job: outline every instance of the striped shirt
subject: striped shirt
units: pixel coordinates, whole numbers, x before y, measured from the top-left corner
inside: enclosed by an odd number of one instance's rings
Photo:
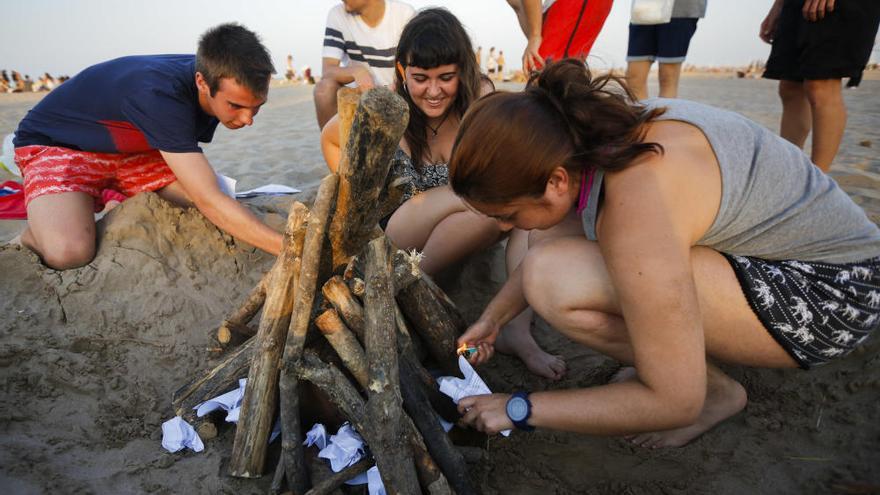
[[[394,78],[394,63],[398,41],[405,24],[415,15],[415,10],[410,5],[393,0],[386,0],[385,13],[380,23],[374,27],[368,26],[359,15],[348,14],[345,10],[344,5],[340,4],[331,9],[328,15],[323,45],[323,58],[339,59],[342,66],[355,66],[359,65],[368,67],[377,85],[390,85]]]

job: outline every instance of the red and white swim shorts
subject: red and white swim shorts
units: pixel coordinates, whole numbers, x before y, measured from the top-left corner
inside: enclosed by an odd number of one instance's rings
[[[139,153],[98,153],[81,151],[59,147],[33,145],[15,148],[15,160],[22,173],[26,204],[40,196],[65,192],[83,192],[95,198],[97,202],[102,202],[102,193],[107,190],[117,191],[129,197],[141,192],[158,190],[176,181],[176,177],[157,150]]]

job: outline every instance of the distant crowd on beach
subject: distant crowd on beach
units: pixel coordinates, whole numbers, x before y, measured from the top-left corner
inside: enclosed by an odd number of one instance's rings
[[[30,75],[22,76],[20,72],[12,70],[8,71],[4,69],[0,73],[0,93],[17,93],[46,92],[50,91],[68,79],[68,76],[61,76],[57,78],[48,73],[44,73],[38,80],[33,80]]]
[[[311,66],[305,65],[298,74],[294,67],[292,54],[288,54],[286,58],[286,69],[284,77],[284,81],[291,83],[295,83],[300,82],[306,84],[314,85],[316,81],[312,73]]]

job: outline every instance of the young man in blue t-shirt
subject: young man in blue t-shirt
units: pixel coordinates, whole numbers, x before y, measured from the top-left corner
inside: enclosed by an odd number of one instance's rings
[[[218,122],[233,130],[249,125],[267,99],[270,76],[275,71],[268,53],[254,33],[237,24],[224,24],[208,30],[200,40],[197,55],[167,55],[123,57],[90,67],[51,92],[24,117],[15,134],[15,157],[23,175],[29,225],[21,236],[22,244],[36,252],[50,268],[67,269],[85,265],[95,257],[96,233],[93,213],[110,190],[129,196],[150,190],[177,204],[194,205],[215,225],[237,238],[275,255],[279,254],[283,236],[258,220],[248,209],[220,191],[215,173],[197,143],[211,141]]]

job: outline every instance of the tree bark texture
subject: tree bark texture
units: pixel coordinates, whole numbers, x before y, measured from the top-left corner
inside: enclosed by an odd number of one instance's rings
[[[257,337],[257,350],[252,362],[244,395],[229,465],[230,475],[238,477],[260,477],[263,471],[268,437],[271,430],[276,404],[279,362],[281,357],[293,307],[294,296],[305,234],[305,226],[308,210],[303,204],[296,202],[291,207],[285,232],[282,249],[272,269],[273,274],[267,286],[266,299]]]
[[[299,395],[294,366],[301,356],[313,310],[318,274],[320,268],[326,230],[336,193],[338,177],[332,174],[325,177],[321,183],[309,217],[304,242],[296,293],[283,353],[280,377],[280,414],[282,425],[282,443],[281,456],[285,464],[285,471],[289,487],[297,493],[303,493],[308,487],[308,477],[304,462],[300,418]]]
[[[330,236],[333,249],[333,267],[337,268],[345,265],[350,257],[358,253],[373,236],[381,213],[376,207],[387,178],[392,158],[408,122],[408,108],[403,99],[386,88],[374,88],[362,94],[344,150],[348,165],[340,169],[340,181],[337,199],[337,212],[330,227]]]

